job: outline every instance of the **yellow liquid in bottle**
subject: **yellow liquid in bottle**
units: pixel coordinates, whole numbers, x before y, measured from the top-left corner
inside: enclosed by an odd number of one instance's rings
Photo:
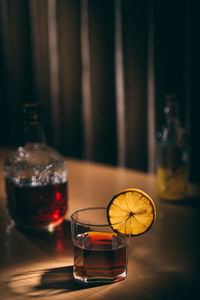
[[[179,200],[184,199],[186,192],[186,168],[182,166],[178,167],[174,170],[172,168],[168,167],[167,168],[158,166],[157,169],[157,183],[156,181],[157,192],[160,197],[167,200]]]
[[[187,135],[184,129],[181,125],[179,114],[179,107],[176,94],[166,94],[165,97],[166,103],[164,109],[164,122],[161,130],[157,134],[157,157],[156,155],[157,163],[157,192],[160,197],[164,199],[173,201],[184,199],[186,194],[187,178]]]

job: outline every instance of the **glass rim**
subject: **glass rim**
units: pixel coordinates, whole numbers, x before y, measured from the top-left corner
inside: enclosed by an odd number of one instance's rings
[[[77,213],[91,210],[102,210],[100,209],[107,211],[107,207],[89,207],[87,208],[81,209],[74,212],[71,216],[71,220],[75,223],[79,225],[87,226],[104,227],[109,227],[113,225],[117,225],[121,224],[126,223],[126,220],[120,222],[114,223],[109,223],[109,220],[107,224],[94,224],[81,222],[74,219],[74,217]]]

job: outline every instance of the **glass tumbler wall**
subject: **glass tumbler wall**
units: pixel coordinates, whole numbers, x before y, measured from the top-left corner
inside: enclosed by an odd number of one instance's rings
[[[73,273],[75,280],[85,283],[117,282],[126,278],[127,270],[127,245],[126,236],[112,230],[112,224],[109,224],[107,218],[107,212],[106,208],[89,208],[87,209],[80,210],[72,214],[71,219],[72,240],[74,248],[74,264]],[[125,229],[126,223],[122,221],[121,226]]]

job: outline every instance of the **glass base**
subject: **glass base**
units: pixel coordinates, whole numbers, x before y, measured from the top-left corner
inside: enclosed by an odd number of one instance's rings
[[[44,231],[52,233],[50,232],[52,232],[60,225],[64,222],[65,218],[60,218],[59,220],[53,223],[46,225],[48,224],[44,225],[29,225],[18,223],[12,219],[11,219],[15,226],[20,229],[27,231],[33,231],[40,232]]]
[[[114,283],[125,279],[127,275],[127,270],[124,271],[124,272],[114,277],[83,277],[79,276],[76,272],[73,272],[74,279],[75,279],[77,283],[90,284],[99,284]]]

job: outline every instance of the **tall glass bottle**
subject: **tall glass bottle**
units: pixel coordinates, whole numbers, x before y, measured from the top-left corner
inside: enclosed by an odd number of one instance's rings
[[[157,188],[157,192],[160,197],[167,200],[179,200],[184,199],[186,193],[187,183],[187,151],[188,149],[186,132],[182,126],[180,121],[179,112],[179,108],[177,100],[177,95],[173,94],[166,94],[165,99],[166,103],[164,109],[164,115],[165,121],[161,130],[157,134],[157,155],[156,157],[157,161],[157,165],[156,174],[157,180],[156,184]]]
[[[67,166],[62,156],[53,149],[46,145],[44,133],[40,123],[40,110],[38,102],[24,105],[23,109],[24,131],[24,145],[20,147],[6,158],[4,165],[4,173],[6,192],[6,200],[8,213],[17,226],[26,228],[37,229],[47,229],[51,230],[56,226],[62,223],[65,217],[67,209]]]

